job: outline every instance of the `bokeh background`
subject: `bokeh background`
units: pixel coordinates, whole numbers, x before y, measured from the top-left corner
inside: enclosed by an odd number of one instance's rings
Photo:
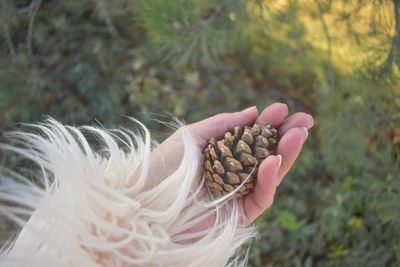
[[[292,111],[304,111],[315,115],[316,124],[297,164],[280,187],[274,206],[256,222],[261,230],[261,238],[252,243],[250,266],[305,266],[400,266],[400,181],[399,168],[400,136],[400,35],[399,0],[177,0],[68,0],[0,0],[0,132],[20,128],[19,122],[38,122],[47,114],[67,124],[80,125],[100,122],[106,127],[125,126],[129,123],[122,115],[134,116],[144,121],[151,129],[155,138],[162,141],[171,131],[154,119],[168,120],[170,113],[187,122],[192,122],[220,112],[235,111],[255,104],[260,108],[277,101],[287,103]],[[0,236],[2,240],[15,233],[15,226],[2,220],[0,224]],[[12,155],[0,154],[0,164],[12,168],[20,161]],[[8,142],[2,135],[0,142]]]

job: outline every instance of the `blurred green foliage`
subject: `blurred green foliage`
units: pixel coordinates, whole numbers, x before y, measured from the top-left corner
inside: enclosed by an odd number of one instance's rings
[[[97,120],[109,127],[128,123],[121,115],[129,115],[145,120],[160,141],[171,132],[163,126],[152,119],[168,120],[168,112],[190,123],[219,112],[237,110],[255,104],[260,108],[276,101],[287,102],[292,112],[305,111],[316,116],[316,125],[298,162],[279,189],[274,206],[256,222],[263,236],[252,245],[250,266],[400,266],[400,179],[399,175],[400,107],[399,45],[400,41],[399,0],[389,1],[303,0],[243,1],[237,0],[177,1],[148,0],[138,1],[122,0],[112,1],[96,0],[68,1],[34,0],[1,0],[0,7],[0,131],[18,128],[17,122],[35,122],[48,114],[65,123],[89,124]],[[5,236],[7,226],[0,224],[0,233]]]

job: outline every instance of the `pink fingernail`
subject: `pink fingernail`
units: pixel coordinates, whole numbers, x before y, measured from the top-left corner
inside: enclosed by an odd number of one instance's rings
[[[311,127],[314,126],[315,122],[313,117],[310,115],[309,114],[309,118],[311,126]]]
[[[278,160],[278,166],[280,167],[282,163],[282,156],[278,154],[277,156],[276,154],[276,156]]]
[[[307,139],[308,135],[308,129],[304,127],[300,128],[304,131],[305,135],[305,139]]]

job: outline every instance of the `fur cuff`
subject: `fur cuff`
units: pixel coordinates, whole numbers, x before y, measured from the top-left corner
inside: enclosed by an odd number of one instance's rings
[[[17,183],[0,187],[0,212],[20,225],[22,229],[17,238],[4,247],[0,256],[0,266],[83,266],[87,267],[154,266],[197,266],[201,267],[242,266],[246,264],[246,255],[239,256],[240,247],[255,236],[255,228],[238,225],[239,215],[237,206],[233,203],[232,208],[226,209],[226,203],[209,199],[202,191],[202,181],[198,182],[201,154],[195,141],[184,126],[180,130],[184,150],[181,163],[174,172],[150,187],[146,186],[150,171],[157,174],[157,166],[151,165],[152,141],[148,129],[138,121],[134,120],[139,126],[140,133],[124,130],[108,130],[86,126],[77,128],[63,125],[51,118],[44,123],[30,126],[38,133],[16,132],[10,134],[18,146],[2,145],[3,149],[14,151],[35,163],[39,171],[32,171],[34,178],[10,172]],[[192,230],[206,218],[213,218],[207,229]],[[88,143],[95,138],[97,146]]]

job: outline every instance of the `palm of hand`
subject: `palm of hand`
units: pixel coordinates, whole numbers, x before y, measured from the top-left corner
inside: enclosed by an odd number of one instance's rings
[[[305,113],[296,113],[288,117],[288,107],[284,104],[276,103],[265,108],[263,112],[259,115],[257,108],[253,107],[240,112],[220,114],[196,123],[188,125],[190,131],[198,141],[198,145],[202,148],[207,144],[209,138],[213,137],[218,138],[222,137],[225,132],[232,129],[236,126],[244,126],[256,123],[260,125],[270,124],[279,130],[280,140],[277,149],[277,156],[269,156],[262,162],[259,168],[257,183],[253,192],[247,196],[236,199],[243,221],[240,223],[247,224],[252,222],[268,208],[272,205],[276,189],[295,161],[299,154],[308,134],[307,130],[313,126],[313,118],[309,115]],[[184,150],[179,134],[175,133],[158,146],[153,153],[153,164],[164,166],[162,170],[167,175],[180,164],[182,153],[176,153]],[[157,169],[158,176],[160,176],[160,168]],[[155,176],[155,174],[150,174],[150,177]],[[156,155],[162,155],[160,158]]]

